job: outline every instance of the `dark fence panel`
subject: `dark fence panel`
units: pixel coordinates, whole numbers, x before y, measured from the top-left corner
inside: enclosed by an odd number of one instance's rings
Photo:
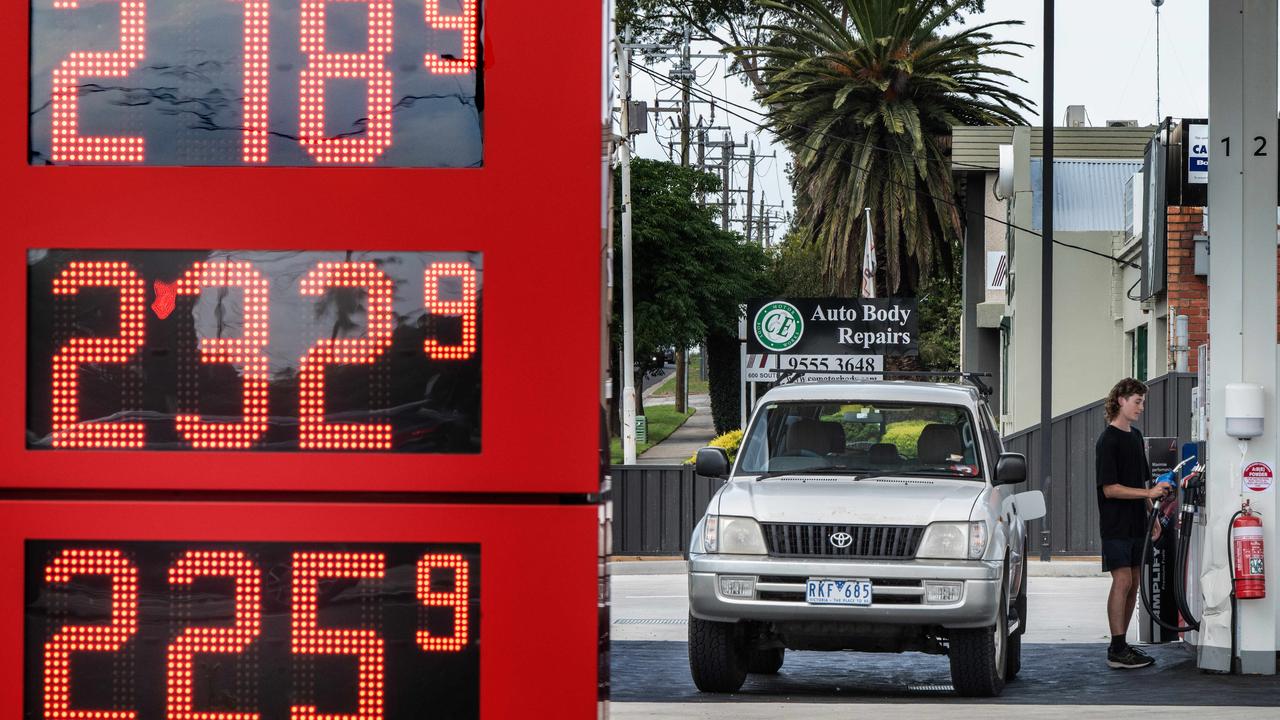
[[[1099,540],[1094,443],[1106,425],[1103,407],[1102,399],[1054,418],[1051,424],[1052,450],[1051,487],[1046,495],[1050,505],[1051,534],[1050,549],[1054,554],[1100,554]],[[1171,373],[1149,381],[1145,413],[1138,426],[1146,437],[1175,437],[1185,440],[1190,439],[1191,421],[1191,390],[1197,382],[1194,374]],[[1040,449],[1040,425],[1004,437],[1007,451],[1025,454],[1028,462],[1027,490],[1044,490],[1042,465],[1038,453]],[[1044,522],[1038,520],[1031,523],[1031,540],[1039,543]],[[1029,548],[1033,555],[1038,554],[1039,546]]]
[[[684,552],[694,527],[703,514],[712,495],[723,484],[722,480],[697,476],[691,466],[632,465],[628,466],[612,466],[610,470],[613,502],[613,554],[618,555],[679,555]]]

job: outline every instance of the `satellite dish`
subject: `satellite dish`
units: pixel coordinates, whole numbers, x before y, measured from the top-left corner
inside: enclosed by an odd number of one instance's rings
[[[1012,196],[1014,187],[1014,157],[1013,144],[1003,144],[998,146],[999,169],[994,189],[994,193],[997,199],[1004,200]]]

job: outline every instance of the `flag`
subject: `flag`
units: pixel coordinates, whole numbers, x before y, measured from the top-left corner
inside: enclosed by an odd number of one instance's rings
[[[870,208],[865,208],[866,237],[864,245],[864,253],[862,267],[861,298],[876,298],[875,281],[876,264],[874,240],[870,212]]]

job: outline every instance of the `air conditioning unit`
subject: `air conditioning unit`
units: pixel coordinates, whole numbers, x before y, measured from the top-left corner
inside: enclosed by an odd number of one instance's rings
[[[1106,127],[1116,128],[1123,127],[1138,127],[1138,120],[1108,120],[1104,123]]]
[[[1083,105],[1069,105],[1066,109],[1064,116],[1064,125],[1067,127],[1086,127],[1088,124],[1086,107]]]

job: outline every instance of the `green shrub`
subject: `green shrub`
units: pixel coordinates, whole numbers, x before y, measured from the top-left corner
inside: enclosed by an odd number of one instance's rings
[[[716,447],[725,449],[728,455],[730,465],[732,465],[740,448],[743,438],[743,430],[737,429],[718,436],[708,443],[710,447]],[[696,459],[696,452],[695,455],[687,459],[683,464],[691,465],[695,463]]]
[[[891,443],[897,446],[899,454],[904,458],[913,459],[917,457],[917,446],[918,440],[925,426],[929,424],[930,420],[921,419],[895,422],[888,425],[881,442]]]

